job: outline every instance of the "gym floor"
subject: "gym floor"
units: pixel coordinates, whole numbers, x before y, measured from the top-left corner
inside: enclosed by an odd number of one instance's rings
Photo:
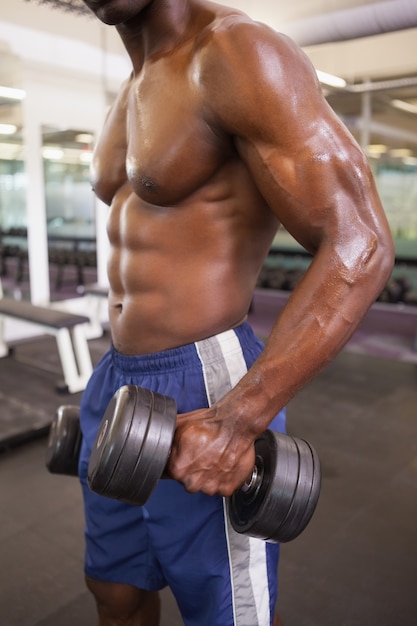
[[[381,331],[380,347],[400,346],[393,356],[374,356],[366,347],[363,334],[294,399],[288,407],[288,432],[313,442],[321,458],[323,481],[319,504],[311,523],[299,538],[281,547],[279,612],[285,626],[415,626],[417,610],[417,359],[403,349],[405,323],[391,318]],[[77,479],[49,475],[44,467],[47,426],[57,405],[65,403],[79,404],[80,395],[57,394],[55,384],[59,367],[53,338],[38,338],[16,346],[11,357],[0,360],[0,394],[2,405],[0,420],[0,494],[0,624],[7,626],[95,626],[95,607],[84,585],[82,570],[83,552],[82,504]],[[181,626],[182,622],[169,590],[164,590],[162,626]],[[261,296],[254,304],[252,321],[260,335],[268,333],[265,307]],[[106,336],[90,342],[93,361],[97,360],[106,348],[109,340]],[[369,345],[377,345],[379,336],[375,335]],[[410,348],[414,337],[409,336]]]

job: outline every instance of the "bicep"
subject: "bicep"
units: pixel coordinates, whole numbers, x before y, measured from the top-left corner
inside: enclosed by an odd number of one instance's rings
[[[323,111],[323,116],[313,123],[309,120],[303,132],[296,131],[287,139],[276,129],[271,129],[268,141],[244,136],[236,137],[236,146],[259,190],[271,209],[286,228],[307,250],[314,253],[323,242],[340,243],[351,236],[353,230],[364,230],[378,219],[381,208],[368,164],[362,152],[354,141],[336,120],[329,119],[328,114]],[[290,123],[287,115],[284,123]]]
[[[233,41],[226,37],[221,40],[221,53],[220,70],[216,75],[221,82],[211,94],[212,107],[219,125],[234,137],[237,150],[270,208],[293,236],[310,252],[315,252],[326,240],[343,246],[345,241],[378,226],[384,219],[383,213],[367,160],[352,136],[328,105],[323,95],[313,67],[303,51],[290,40],[275,33],[268,28],[245,26],[233,33]]]

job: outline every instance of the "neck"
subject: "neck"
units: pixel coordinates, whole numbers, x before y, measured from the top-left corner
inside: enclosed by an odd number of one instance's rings
[[[145,60],[151,56],[168,51],[175,47],[180,41],[186,37],[189,31],[195,2],[191,0],[154,0],[137,15],[131,19],[116,26],[119,35],[131,59],[135,71],[139,71]]]

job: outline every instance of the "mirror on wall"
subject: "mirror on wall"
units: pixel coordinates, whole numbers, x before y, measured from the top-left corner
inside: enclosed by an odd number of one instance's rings
[[[93,134],[83,129],[61,129],[42,127],[42,152],[44,177],[50,280],[51,300],[59,300],[74,297],[81,294],[83,285],[97,281],[95,205],[95,201],[90,181],[90,165],[92,154]]]
[[[22,133],[22,100],[25,96],[24,92],[20,87],[20,60],[8,50],[7,46],[0,41],[0,272],[2,285],[4,293],[12,295],[16,298],[29,298],[29,271],[27,259],[27,229],[25,155]]]
[[[328,102],[346,124],[368,155],[375,177],[378,190],[390,224],[395,243],[397,260],[417,261],[417,76],[403,76],[354,85],[348,92],[334,91],[327,95]]]
[[[396,264],[389,282],[380,296],[381,300],[392,302],[396,301],[416,303],[417,294],[417,75],[383,79],[369,83],[360,83],[342,88],[323,88],[327,101],[366,152],[374,174],[377,187],[393,234],[396,256]],[[299,279],[312,260],[286,230],[281,228],[275,239],[261,279],[261,286],[272,286],[279,289]]]
[[[380,196],[395,240],[396,254],[398,259],[417,263],[417,76],[405,76],[349,86],[344,89],[334,89],[324,88],[326,99],[366,152],[371,164]],[[282,231],[276,240],[282,247],[293,246],[297,249],[297,245],[286,232]]]

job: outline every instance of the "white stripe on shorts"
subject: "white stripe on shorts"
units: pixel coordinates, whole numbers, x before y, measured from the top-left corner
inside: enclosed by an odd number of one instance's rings
[[[264,541],[236,533],[230,524],[224,503],[225,532],[228,546],[234,619],[234,626],[270,626],[270,601],[268,584],[266,554],[266,545]],[[213,337],[195,343],[202,367],[209,406],[225,395],[243,376],[247,371],[246,364],[240,344],[235,332],[230,330]]]

